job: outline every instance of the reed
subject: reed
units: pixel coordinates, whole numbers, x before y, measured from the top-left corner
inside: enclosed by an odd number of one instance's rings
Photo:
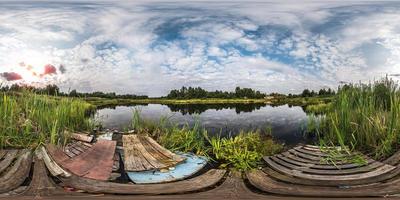
[[[399,143],[400,123],[399,119],[400,111],[400,95],[397,83],[390,79],[386,78],[369,84],[354,84],[346,85],[340,88],[331,105],[330,111],[325,113],[325,115],[321,118],[319,126],[316,130],[320,136],[321,140],[328,144],[345,146],[351,150],[359,150],[373,154],[377,158],[387,157],[397,150]]]
[[[68,98],[52,97],[45,95],[39,95],[26,91],[20,93],[12,93],[4,92],[0,93],[0,144],[0,148],[33,148],[40,144],[49,143],[57,144],[58,143],[64,143],[69,139],[67,131],[84,130],[88,130],[93,127],[93,121],[88,117],[89,111],[94,108],[89,104],[77,99]]]

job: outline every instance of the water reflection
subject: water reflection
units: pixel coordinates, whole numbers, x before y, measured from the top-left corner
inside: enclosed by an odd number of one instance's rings
[[[163,116],[168,116],[171,121],[181,126],[187,124],[191,126],[195,123],[196,117],[205,129],[212,135],[220,134],[226,136],[238,134],[242,130],[247,131],[260,129],[264,131],[267,127],[272,128],[273,137],[287,144],[294,144],[305,141],[303,134],[307,120],[307,116],[301,107],[296,106],[292,107],[285,105],[273,107],[265,104],[234,104],[212,105],[197,104],[185,105],[172,105],[150,104],[145,105],[125,106],[119,106],[112,108],[105,108],[98,110],[96,116],[97,120],[101,122],[105,128],[113,128],[122,129],[130,125],[133,113],[133,109],[140,109],[143,117],[152,120],[157,121]]]

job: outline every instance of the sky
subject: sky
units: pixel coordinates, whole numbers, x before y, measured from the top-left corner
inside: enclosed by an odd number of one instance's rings
[[[0,84],[22,83],[35,85],[58,84],[64,92],[74,89],[83,92],[100,91],[158,96],[165,95],[171,90],[183,86],[202,87],[208,90],[225,90],[232,91],[236,86],[253,88],[263,92],[298,93],[305,89],[336,88],[340,82],[366,82],[375,80],[388,74],[400,74],[400,2],[314,1],[242,1],[229,2],[225,1],[80,1],[0,1]]]

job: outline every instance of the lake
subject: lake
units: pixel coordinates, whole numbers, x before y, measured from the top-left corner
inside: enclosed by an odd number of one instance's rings
[[[191,126],[195,123],[195,120],[199,120],[202,126],[207,129],[209,133],[213,135],[220,134],[223,136],[231,136],[237,134],[242,130],[246,131],[259,129],[264,130],[269,127],[272,128],[272,133],[274,138],[288,145],[293,145],[304,142],[310,139],[305,138],[303,133],[307,123],[307,114],[303,111],[302,107],[296,106],[291,107],[287,105],[273,107],[265,104],[229,104],[207,105],[201,104],[179,105],[146,104],[148,105],[118,106],[111,108],[103,108],[98,110],[95,117],[97,121],[101,122],[104,128],[115,129],[122,130],[130,125],[134,109],[139,109],[143,118],[155,121],[159,121],[162,116],[168,116],[172,122],[181,125],[187,124]]]

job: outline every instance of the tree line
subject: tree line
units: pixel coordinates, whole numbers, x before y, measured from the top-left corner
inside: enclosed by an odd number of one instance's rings
[[[59,96],[80,97],[95,97],[113,99],[119,98],[120,99],[147,99],[148,97],[147,95],[143,95],[125,94],[120,95],[113,92],[106,93],[98,91],[89,93],[82,92],[78,92],[78,91],[74,89],[69,92],[62,92],[57,85],[51,84],[44,87],[36,87],[28,85],[12,84],[14,85],[8,86],[0,86],[0,91],[5,92],[10,91],[15,92],[28,91],[39,94],[45,94],[53,96]]]
[[[160,98],[175,99],[198,99],[211,98],[230,99],[239,98],[258,99],[265,98],[267,95],[261,92],[250,88],[246,88],[236,87],[233,92],[223,91],[222,90],[208,91],[200,87],[185,87],[185,86],[179,89],[175,89],[171,90],[167,96]],[[68,92],[62,92],[57,85],[52,84],[44,87],[36,87],[28,85],[14,84],[10,86],[4,85],[0,85],[0,91],[4,92],[8,91],[12,91],[19,92],[25,90],[40,94],[44,94],[56,96],[83,97],[95,97],[113,99],[119,98],[120,99],[145,99],[150,98],[146,95],[124,94],[117,94],[114,92],[109,92],[107,93],[98,91],[94,92],[87,93],[83,92],[79,92],[75,89]],[[317,92],[313,90],[305,89],[302,93],[298,94],[288,94],[288,95],[277,93],[271,93],[267,96],[271,96],[279,98],[286,97],[292,98],[301,97],[314,97],[321,96],[319,97],[330,96],[335,95],[335,90],[322,88]]]
[[[321,89],[317,92],[313,90],[305,89],[304,89],[302,93],[298,94],[288,94],[289,99],[290,98],[301,97],[315,97],[320,96],[318,97],[330,96],[335,95],[335,90],[333,90],[330,88],[326,89],[324,88],[322,89]]]
[[[186,87],[184,86],[180,89],[175,89],[170,91],[166,98],[171,99],[188,99],[209,98],[221,98],[228,99],[239,98],[243,98],[258,99],[263,98],[267,95],[266,94],[259,91],[254,90],[250,88],[244,88],[236,87],[234,92],[230,92],[218,90],[214,91],[208,91],[200,87]]]

